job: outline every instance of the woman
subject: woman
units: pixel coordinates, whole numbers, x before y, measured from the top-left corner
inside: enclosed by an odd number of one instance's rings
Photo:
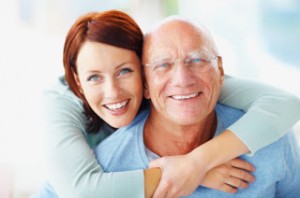
[[[142,32],[135,22],[127,15],[118,11],[108,11],[100,13],[91,13],[79,18],[71,28],[67,36],[64,49],[64,61],[66,84],[63,79],[55,88],[45,93],[47,121],[47,140],[50,174],[50,182],[60,197],[113,197],[116,191],[124,197],[139,197],[145,194],[152,194],[153,187],[148,187],[149,176],[151,179],[156,169],[134,171],[118,173],[104,173],[96,161],[91,149],[117,128],[128,125],[134,118],[142,101],[142,79],[139,64],[143,39]],[[173,192],[173,196],[178,196],[192,192],[202,179],[203,175],[213,168],[225,162],[249,151],[253,153],[257,150],[282,136],[285,130],[293,125],[299,117],[299,99],[270,87],[260,84],[250,83],[231,78],[226,79],[221,102],[230,105],[234,105],[247,111],[244,117],[220,136],[199,147],[189,154],[182,156],[163,158],[154,162],[151,166],[159,166],[163,170],[161,181],[154,195],[159,197],[167,191]],[[235,192],[234,183],[242,178],[237,177],[234,181],[221,181],[219,186],[211,187],[230,192]],[[226,166],[235,171],[235,167],[252,170],[251,165],[235,160],[232,165]],[[182,168],[173,164],[179,164],[184,167],[185,163],[192,167],[194,161],[208,159],[206,164],[202,167]],[[129,84],[128,78],[134,76],[136,85]],[[132,87],[137,87],[134,92],[127,94],[125,90]],[[94,62],[88,58],[84,58],[83,53],[92,55]],[[290,119],[279,124],[278,120],[285,119],[288,113]],[[253,181],[248,174],[246,181]],[[121,51],[117,53],[110,53],[116,49]],[[98,65],[108,69],[99,70]],[[147,108],[147,104],[142,104],[141,108]],[[207,179],[203,180],[202,184],[206,185]],[[240,91],[235,87],[238,82]],[[219,148],[227,151],[220,153]],[[274,113],[272,106],[277,107]],[[112,63],[104,67],[105,63]],[[229,172],[226,176],[233,176]],[[238,97],[240,101],[234,101]],[[144,181],[146,187],[144,192]],[[165,186],[166,182],[170,186]]]

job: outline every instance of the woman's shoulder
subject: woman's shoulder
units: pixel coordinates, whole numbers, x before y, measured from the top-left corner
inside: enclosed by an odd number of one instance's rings
[[[73,126],[79,129],[84,132],[86,131],[86,124],[87,120],[83,110],[83,106],[81,100],[76,96],[73,93],[69,88],[69,87],[65,82],[64,77],[60,77],[57,81],[50,86],[43,90],[42,97],[42,114],[47,124],[54,128],[60,126],[61,128],[65,126]]]
[[[49,105],[49,103],[60,104],[72,104],[78,108],[82,109],[83,107],[82,102],[70,89],[64,77],[65,76],[61,76],[56,79],[56,82],[53,83],[49,86],[44,89],[42,94],[43,100],[45,100]]]

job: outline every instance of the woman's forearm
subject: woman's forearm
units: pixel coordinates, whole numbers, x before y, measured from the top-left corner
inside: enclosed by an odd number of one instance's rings
[[[192,157],[197,160],[199,164],[199,167],[203,167],[206,169],[205,172],[227,161],[249,152],[248,148],[247,147],[235,134],[228,130],[226,130],[219,135],[209,141],[205,143],[193,150],[190,154],[194,156]]]
[[[45,115],[45,139],[47,150],[47,167],[48,165],[50,183],[54,188],[59,197],[73,198],[80,197],[93,197],[97,198],[102,196],[107,197],[111,197],[117,194],[121,197],[140,197],[144,195],[144,177],[143,170],[111,173],[104,173],[101,167],[98,163],[92,150],[89,146],[84,136],[85,126],[85,118],[82,112],[82,108],[70,91],[62,85],[44,93],[45,99],[44,103],[45,107],[44,111]]]
[[[285,134],[300,118],[300,98],[293,94],[272,86],[260,82],[240,79],[235,77],[225,76],[225,81],[220,93],[219,102],[229,106],[244,110],[246,113],[236,122],[231,125],[228,129],[234,133],[247,147],[250,151],[250,154],[254,154],[259,149],[277,140]]]

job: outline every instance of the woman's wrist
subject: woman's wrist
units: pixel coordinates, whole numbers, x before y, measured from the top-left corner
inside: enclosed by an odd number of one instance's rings
[[[228,130],[225,130],[224,132],[207,142],[203,144],[195,149],[190,153],[191,157],[199,167],[202,167],[202,171],[204,168],[204,171],[208,171],[217,166],[221,164],[237,157],[241,155],[249,152],[248,148],[246,146],[235,134]]]

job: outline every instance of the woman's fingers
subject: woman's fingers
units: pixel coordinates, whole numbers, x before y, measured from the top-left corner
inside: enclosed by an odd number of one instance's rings
[[[153,198],[165,198],[167,195],[167,190],[168,190],[167,186],[165,182],[160,182],[158,186],[153,195]]]
[[[153,197],[155,198],[166,197],[166,198],[171,197],[177,197],[186,196],[194,192],[194,191],[200,184],[203,178],[206,173],[206,168],[204,164],[201,168],[189,154],[186,155],[168,156],[160,158],[155,160],[150,163],[150,167],[158,167],[162,170],[162,174],[161,179]]]

